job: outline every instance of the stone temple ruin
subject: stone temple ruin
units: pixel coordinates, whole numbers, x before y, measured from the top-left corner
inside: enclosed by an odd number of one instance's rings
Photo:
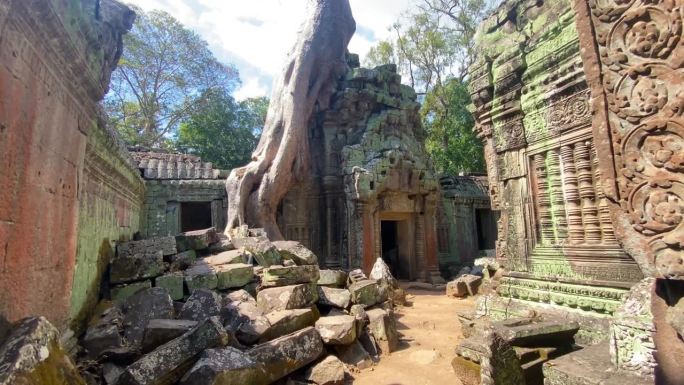
[[[480,26],[476,41],[478,56],[469,76],[477,132],[484,144],[488,176],[438,176],[426,155],[415,92],[403,85],[394,65],[360,69],[357,55],[347,54],[348,73],[339,80],[329,108],[315,114],[308,129],[315,169],[286,196],[278,210],[278,224],[288,241],[269,241],[259,229],[240,228],[228,239],[220,233],[226,222],[225,173],[194,156],[125,148],[104,122],[98,107],[121,52],[121,36],[130,29],[135,14],[115,0],[41,1],[10,0],[0,3],[0,256],[0,384],[306,384],[343,383],[346,367],[365,368],[400,347],[394,307],[404,303],[405,294],[394,277],[436,283],[457,274],[445,288],[450,296],[478,295],[474,310],[458,314],[464,338],[454,347],[453,370],[463,384],[682,384],[684,348],[684,263],[684,134],[682,114],[682,8],[678,1],[507,0]]]
[[[684,149],[681,113],[682,14],[678,2],[607,1],[544,2],[507,1],[481,25],[477,40],[478,60],[471,70],[471,89],[478,134],[484,140],[492,208],[500,211],[496,258],[506,271],[498,281],[496,292],[480,299],[475,313],[460,315],[465,328],[473,334],[458,346],[453,368],[469,383],[534,383],[554,384],[643,383],[681,383],[683,377],[680,363],[684,347],[681,313],[675,305],[682,296],[682,198],[682,156]]]

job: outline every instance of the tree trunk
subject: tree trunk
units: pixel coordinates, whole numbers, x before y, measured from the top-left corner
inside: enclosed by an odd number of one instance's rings
[[[338,78],[346,72],[347,66],[345,56],[347,46],[355,30],[355,24],[348,0],[311,0],[309,4],[309,17],[302,27],[297,42],[288,56],[285,68],[275,84],[261,138],[249,164],[231,171],[226,184],[229,205],[226,232],[241,225],[264,228],[270,239],[275,240],[284,239],[276,223],[276,212],[279,204],[295,182],[302,180],[310,170],[310,156],[308,130],[311,116],[316,108],[327,108]]]

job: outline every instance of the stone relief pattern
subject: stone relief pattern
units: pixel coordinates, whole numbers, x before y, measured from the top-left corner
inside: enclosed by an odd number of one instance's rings
[[[684,46],[682,42],[682,23],[684,7],[676,0],[588,0],[602,64],[603,82],[607,103],[614,156],[614,166],[619,178],[618,189],[621,209],[626,213],[633,229],[641,236],[648,251],[645,256],[647,265],[655,268],[657,276],[684,279],[684,265],[682,261],[684,250],[684,122],[682,115],[684,108]]]

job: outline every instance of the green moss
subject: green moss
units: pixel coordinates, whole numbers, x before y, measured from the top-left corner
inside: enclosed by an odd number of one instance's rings
[[[72,326],[77,331],[89,315],[99,298],[100,282],[109,262],[114,255],[114,241],[129,240],[135,232],[139,230],[141,209],[144,191],[144,186],[138,174],[115,151],[112,140],[104,130],[93,123],[93,127],[90,131],[87,144],[87,157],[85,162],[94,162],[100,164],[87,164],[79,197],[79,223],[76,265],[73,278],[70,315]],[[101,170],[108,170],[106,176],[97,174]],[[110,181],[106,183],[99,178],[106,178]]]

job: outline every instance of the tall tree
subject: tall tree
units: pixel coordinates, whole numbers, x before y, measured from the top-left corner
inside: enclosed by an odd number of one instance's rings
[[[431,156],[438,172],[454,175],[460,172],[479,172],[485,169],[484,157],[482,144],[473,131],[474,120],[467,107],[470,103],[470,96],[466,84],[461,82],[457,78],[452,78],[442,85],[434,88],[427,94],[421,109],[425,129],[427,133],[426,144],[426,149]]]
[[[127,142],[152,147],[159,146],[176,131],[180,122],[187,118],[206,101],[201,95],[209,95],[211,90],[231,92],[239,82],[237,70],[233,67],[219,62],[207,47],[207,43],[194,32],[187,29],[168,13],[161,11],[145,12],[136,8],[136,21],[130,33],[124,36],[124,52],[117,68],[113,74],[109,92],[104,103],[112,124],[120,131]]]
[[[271,240],[284,239],[276,223],[276,210],[282,199],[296,181],[304,179],[311,167],[308,134],[309,122],[314,111],[328,106],[338,78],[346,72],[347,66],[345,59],[346,48],[355,30],[355,24],[348,0],[316,0],[309,2],[309,16],[299,33],[298,39],[288,56],[283,71],[274,86],[265,124],[261,138],[250,163],[243,167],[232,170],[227,182],[228,202],[227,232],[236,227],[244,224],[263,228]]]
[[[256,145],[265,120],[266,109],[268,105],[268,99],[263,97],[237,102],[226,92],[211,91],[199,96],[205,99],[200,108],[195,110],[190,117],[181,123],[178,132],[177,148],[182,151],[200,156],[203,160],[212,162],[216,168],[229,169],[248,163]]]

